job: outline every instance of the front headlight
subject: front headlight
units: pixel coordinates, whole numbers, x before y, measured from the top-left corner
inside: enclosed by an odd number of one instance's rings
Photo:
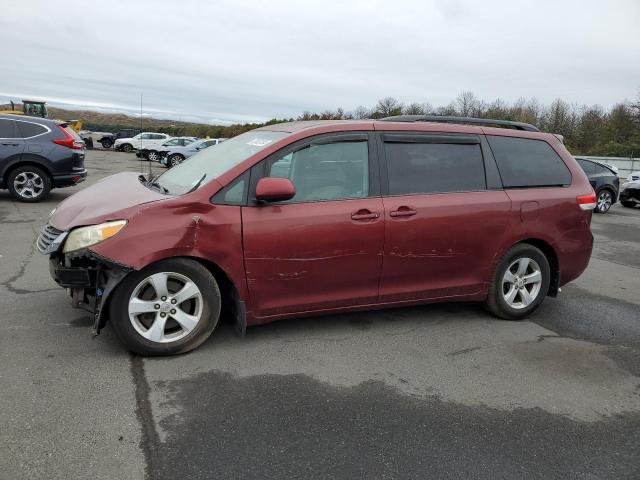
[[[117,234],[126,224],[127,220],[119,220],[96,225],[77,228],[71,231],[67,237],[63,249],[63,253],[68,253],[94,245],[103,241]]]

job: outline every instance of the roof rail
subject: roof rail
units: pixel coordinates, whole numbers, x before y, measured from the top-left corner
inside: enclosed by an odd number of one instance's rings
[[[451,116],[427,115],[400,115],[387,117],[380,119],[382,121],[411,122],[423,122],[446,123],[466,124],[484,126],[495,126],[535,132],[541,131],[533,125],[526,123],[503,120],[467,117]]]

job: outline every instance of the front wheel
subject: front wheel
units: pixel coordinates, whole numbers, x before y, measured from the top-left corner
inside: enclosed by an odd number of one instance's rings
[[[634,208],[636,205],[636,203],[631,201],[621,201],[622,206],[628,208]]]
[[[110,303],[110,319],[116,333],[122,342],[132,351],[141,355],[170,355],[188,352],[203,343],[212,333],[218,321],[221,305],[221,297],[217,283],[212,275],[204,266],[193,260],[177,258],[157,262],[142,270],[128,275],[118,287]]]
[[[179,154],[174,154],[169,157],[169,164],[171,167],[175,166],[179,164],[184,160],[184,156],[183,156]]]
[[[121,150],[126,153],[128,153],[132,151],[133,149],[132,145],[128,144],[124,144],[121,146]]]
[[[523,243],[514,246],[502,257],[494,272],[487,299],[484,304],[485,308],[498,317],[510,320],[520,320],[534,311],[543,301],[549,289],[550,281],[550,269],[548,261],[542,251],[532,245]]]
[[[100,142],[102,143],[101,144],[104,149],[110,149],[114,143],[109,140],[104,140]]]
[[[153,161],[155,162],[159,161],[160,157],[160,155],[158,152],[154,151],[149,151],[147,154],[147,158],[149,161]]]
[[[596,206],[594,210],[598,213],[604,213],[608,212],[611,207],[613,203],[613,197],[612,193],[608,190],[604,189],[598,193]]]

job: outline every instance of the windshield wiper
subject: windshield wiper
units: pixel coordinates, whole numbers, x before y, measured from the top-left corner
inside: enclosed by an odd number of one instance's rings
[[[206,178],[207,174],[205,173],[200,179],[190,190],[186,192],[187,194],[192,192],[196,190],[201,185],[205,178]]]
[[[161,191],[162,193],[167,194],[169,193],[169,190],[165,187],[157,182],[158,175],[150,177],[151,178],[147,181],[143,175],[141,175],[138,177],[140,181],[145,183],[145,185],[149,188],[155,188]]]

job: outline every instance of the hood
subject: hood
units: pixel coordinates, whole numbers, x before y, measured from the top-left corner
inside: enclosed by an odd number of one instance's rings
[[[122,219],[122,213],[126,209],[147,203],[172,198],[144,186],[138,179],[139,174],[132,172],[123,172],[106,178],[74,194],[59,204],[48,222],[55,228],[65,231],[73,227],[101,223],[106,221]]]

